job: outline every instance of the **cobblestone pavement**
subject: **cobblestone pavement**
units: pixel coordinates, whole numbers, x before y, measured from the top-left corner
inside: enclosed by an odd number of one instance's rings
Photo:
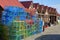
[[[24,39],[25,40],[60,40],[60,24],[50,27],[46,28],[44,32],[34,35]]]

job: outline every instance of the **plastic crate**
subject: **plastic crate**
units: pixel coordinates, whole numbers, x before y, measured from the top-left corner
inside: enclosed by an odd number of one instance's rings
[[[12,6],[7,6],[9,7],[5,7],[4,10],[3,15],[2,13],[2,21],[4,19],[4,24],[3,21],[2,22],[3,24],[8,25],[12,24],[10,22],[14,21],[12,20],[17,20],[15,19],[18,15],[20,17],[18,19],[21,20],[26,20],[26,16],[27,14],[23,8],[16,7]],[[11,9],[12,9],[12,10],[11,11]],[[7,20],[9,21],[6,21]]]
[[[24,39],[24,35],[20,35],[18,38],[18,40]]]
[[[9,36],[9,40],[18,40],[18,36]]]
[[[23,8],[12,6],[8,6],[4,8],[6,12],[7,10],[17,12],[18,11],[19,12],[23,12],[25,10]]]
[[[36,32],[32,32],[32,35],[36,34]]]
[[[14,35],[16,36],[11,35],[10,37],[9,35],[9,40],[19,40],[24,39],[24,35],[18,35],[20,36]]]
[[[10,35],[17,35],[18,36],[23,34],[23,32],[21,31],[17,31],[19,32],[14,33],[16,32],[10,32]]]
[[[26,20],[26,16],[20,16],[20,20]]]

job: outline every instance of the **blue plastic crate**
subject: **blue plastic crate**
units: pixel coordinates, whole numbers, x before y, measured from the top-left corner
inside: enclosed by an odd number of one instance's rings
[[[2,12],[2,16],[5,15],[6,15],[6,13],[8,12],[4,11]]]
[[[20,16],[20,20],[26,20],[26,17],[24,16]]]
[[[4,24],[6,24],[6,25],[10,25],[11,23],[10,22],[12,22],[13,20],[15,20],[16,17],[19,16],[19,18],[20,20],[26,20],[26,15],[28,14],[25,11],[23,8],[15,7],[14,6],[9,6],[4,8],[4,11],[2,15],[2,20],[4,20]],[[5,18],[5,19],[4,19]],[[7,20],[7,21],[6,20]],[[2,23],[3,23],[3,22]]]
[[[11,6],[3,8],[7,11],[7,10],[13,12],[13,11],[16,12],[24,12],[24,9],[22,8],[17,7],[13,6]]]
[[[42,28],[38,30],[41,32],[44,30]]]

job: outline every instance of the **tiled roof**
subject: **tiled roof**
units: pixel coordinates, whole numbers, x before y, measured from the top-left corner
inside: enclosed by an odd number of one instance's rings
[[[48,12],[50,12],[50,14],[55,13],[57,13],[56,9],[51,7],[48,7]]]
[[[48,12],[51,12],[51,7],[48,7]]]
[[[54,12],[54,8],[51,8],[51,12],[53,13]]]
[[[44,5],[39,5],[39,7],[42,11],[42,7],[44,10]]]
[[[36,10],[39,5],[39,3],[33,3],[33,6]]]
[[[21,2],[25,8],[29,8],[32,2],[33,1],[21,1]]]
[[[45,11],[48,10],[48,6],[44,6],[44,9]]]
[[[19,2],[17,1],[19,0],[0,0],[0,5],[4,8],[6,6],[14,6],[23,7],[24,9],[24,6]]]
[[[54,11],[56,11],[56,8],[54,8]]]
[[[54,13],[55,12],[58,10],[54,9]]]
[[[57,13],[56,16],[60,16],[60,14]]]
[[[53,8],[53,12],[55,13],[56,12],[56,8]]]
[[[39,9],[41,13],[43,8],[44,11],[44,5],[39,5]]]

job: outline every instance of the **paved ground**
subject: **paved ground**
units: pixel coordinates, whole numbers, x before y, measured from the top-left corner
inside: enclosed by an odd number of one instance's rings
[[[58,24],[58,25],[46,28],[47,29],[43,32],[29,37],[23,40],[60,40],[60,24]]]

